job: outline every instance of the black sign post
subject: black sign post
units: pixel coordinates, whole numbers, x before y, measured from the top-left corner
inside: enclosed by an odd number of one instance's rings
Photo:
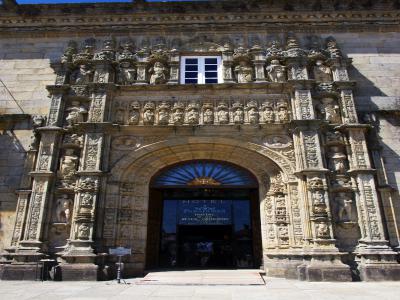
[[[117,283],[120,284],[121,282],[122,279],[126,285],[126,283],[121,277],[121,270],[122,260],[122,256],[127,255],[131,255],[131,248],[118,247],[116,248],[110,248],[109,250],[109,254],[112,255],[118,256],[117,271]]]

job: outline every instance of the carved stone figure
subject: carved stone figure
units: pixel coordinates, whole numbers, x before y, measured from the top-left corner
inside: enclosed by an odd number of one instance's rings
[[[343,222],[348,222],[352,221],[352,212],[353,200],[349,197],[347,193],[340,192],[338,195],[335,199],[339,206],[338,209],[338,216],[340,221]]]
[[[308,180],[308,185],[310,189],[322,189],[323,187],[323,180],[321,178],[317,177],[314,177]]]
[[[169,114],[170,106],[167,102],[163,102],[159,105],[158,120],[158,124],[161,125],[168,125],[169,121]]]
[[[250,101],[247,105],[246,110],[247,108],[248,120],[250,124],[258,124],[259,120],[259,115],[257,102],[254,101]]]
[[[130,125],[135,125],[139,124],[140,114],[140,106],[139,102],[135,101],[131,103],[130,104],[129,113],[129,117],[128,121]]]
[[[45,119],[45,117],[41,115],[36,115],[32,116],[32,126],[35,130],[36,129],[40,127],[43,126]]]
[[[327,121],[331,123],[340,123],[340,120],[339,107],[332,98],[324,98],[320,101],[322,102],[319,106],[319,110],[323,118]]]
[[[85,64],[81,64],[77,70],[71,75],[72,83],[77,84],[87,84],[91,82],[92,74],[93,74],[93,70],[90,66]]]
[[[192,124],[192,125],[200,123],[199,122],[199,112],[198,110],[199,108],[197,103],[190,103],[187,108],[187,112],[186,115],[188,124]]]
[[[214,120],[214,116],[213,105],[208,103],[203,105],[203,123],[206,124],[213,124]]]
[[[78,238],[83,239],[88,239],[89,237],[90,232],[90,228],[88,224],[83,223],[79,225],[78,230]]]
[[[287,105],[288,104],[284,101],[280,101],[282,102],[278,102],[277,107],[278,108],[277,115],[277,120],[281,123],[285,123],[289,121],[289,115]]]
[[[84,193],[81,195],[81,199],[80,204],[83,206],[92,206],[93,202],[93,198],[92,194],[88,193]]]
[[[227,105],[224,103],[220,103],[217,108],[218,112],[217,111],[218,118],[218,122],[221,124],[228,124],[229,122],[229,114]]]
[[[70,127],[81,122],[84,122],[85,116],[88,112],[86,108],[78,101],[72,101],[71,106],[66,109],[68,113],[66,117],[66,120],[69,127]]]
[[[70,179],[70,178],[74,177],[77,167],[79,157],[74,154],[74,150],[72,149],[66,149],[64,155],[61,160],[60,167],[60,173],[63,179]]]
[[[264,122],[269,123],[273,123],[275,118],[275,113],[273,109],[273,106],[271,102],[264,102],[262,106],[263,108],[263,116]]]
[[[232,106],[233,111],[232,115],[233,121],[235,124],[242,124],[244,120],[244,116],[243,105],[239,102],[234,102]]]
[[[172,110],[172,123],[175,125],[182,125],[184,122],[184,104],[179,102],[175,102],[173,107]]]
[[[149,73],[151,74],[150,79],[150,84],[162,84],[166,82],[167,80],[166,76],[167,70],[167,69],[162,62],[157,61],[151,69],[150,67]]]
[[[118,83],[122,85],[131,85],[135,82],[136,74],[137,73],[136,69],[131,62],[127,61],[123,61],[119,63],[118,76]]]
[[[340,131],[336,131],[332,132],[330,131],[326,133],[326,142],[329,143],[339,143],[343,142],[343,136]]]
[[[332,72],[330,68],[331,67],[326,66],[322,60],[317,60],[315,66],[313,67],[314,75],[314,79],[319,82],[331,82],[332,80]]]
[[[346,171],[346,160],[347,158],[345,154],[340,148],[340,147],[335,146],[330,148],[329,157],[329,168],[333,171],[340,174],[344,174]]]
[[[93,190],[97,189],[98,180],[97,182],[97,180],[93,178],[87,177],[80,181],[79,188],[81,191],[82,189],[89,190]]]
[[[143,110],[143,121],[144,125],[153,125],[154,123],[155,117],[154,110],[155,108],[154,103],[150,102],[149,102],[145,104]]]
[[[245,83],[252,82],[253,80],[252,73],[253,71],[251,66],[249,66],[248,62],[244,60],[241,60],[234,70],[236,75],[237,81],[239,83]]]
[[[282,82],[286,81],[286,67],[281,65],[279,61],[277,60],[272,60],[270,65],[266,67],[267,72],[269,79],[273,82]]]
[[[318,223],[316,226],[316,234],[318,238],[324,238],[329,237],[329,228],[327,224],[325,223]]]
[[[67,194],[63,194],[60,198],[57,199],[56,210],[56,222],[59,223],[64,223],[69,224],[71,220],[72,212],[72,200],[70,199],[69,198]]]
[[[313,209],[315,213],[320,213],[318,214],[325,213],[326,213],[326,206],[324,192],[321,190],[317,190],[312,193],[312,197]]]

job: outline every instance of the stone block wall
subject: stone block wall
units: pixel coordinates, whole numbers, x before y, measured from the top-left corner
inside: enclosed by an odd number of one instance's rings
[[[399,110],[400,88],[400,33],[394,32],[375,32],[344,33],[326,32],[319,35],[324,38],[334,36],[345,55],[353,59],[353,63],[349,74],[351,79],[357,81],[357,88],[355,92],[356,99],[359,109],[365,111],[385,109]],[[54,84],[56,76],[52,67],[51,63],[59,60],[69,40],[74,39],[80,42],[85,38],[76,39],[72,37],[49,37],[47,38],[20,38],[0,39],[0,78],[7,87],[21,107],[24,113],[46,115],[48,111],[50,103],[45,85]],[[26,128],[8,126],[0,133],[0,250],[9,243],[10,236],[13,224],[13,213],[15,209],[17,198],[15,193],[22,175],[25,152],[29,144],[30,130]],[[400,189],[400,168],[399,164],[400,144],[399,140],[400,132],[399,122],[392,115],[382,119],[380,134],[388,179],[391,185],[395,188]],[[5,87],[0,82],[0,114],[17,114],[22,113]]]

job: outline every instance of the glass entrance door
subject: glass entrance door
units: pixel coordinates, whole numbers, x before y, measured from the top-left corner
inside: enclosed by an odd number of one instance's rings
[[[186,200],[164,199],[163,204],[163,211],[160,246],[160,257],[159,261],[161,267],[201,268],[228,268],[237,267],[242,268],[253,267],[254,263],[253,254],[250,201],[239,199],[232,200],[226,199],[206,199]]]

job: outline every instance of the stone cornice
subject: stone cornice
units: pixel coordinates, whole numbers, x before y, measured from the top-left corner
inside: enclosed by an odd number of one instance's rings
[[[56,10],[54,5],[32,5],[29,11],[37,13],[4,12],[0,11],[0,29],[1,35],[15,35],[16,33],[45,34],[53,33],[58,34],[82,33],[87,35],[88,32],[102,33],[106,34],[110,32],[119,33],[134,32],[155,34],[172,30],[176,32],[184,32],[191,31],[199,32],[212,30],[218,32],[237,32],[238,28],[257,31],[267,30],[281,32],[283,28],[287,30],[308,32],[318,30],[352,31],[369,30],[391,30],[398,29],[400,22],[400,10],[393,9],[389,10],[322,10],[318,11],[306,10],[294,11],[272,10],[262,7],[258,10],[250,9],[244,11],[239,9],[224,12],[218,9],[192,11],[164,13],[156,10],[140,11],[126,5],[118,4],[114,7],[96,4],[87,6],[91,9],[76,10],[80,6],[66,5],[60,5]]]

